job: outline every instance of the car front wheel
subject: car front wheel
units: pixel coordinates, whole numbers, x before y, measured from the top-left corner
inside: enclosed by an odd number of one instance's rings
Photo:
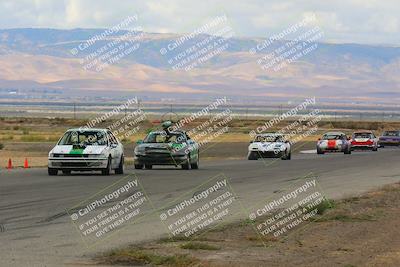
[[[181,164],[182,169],[185,170],[189,170],[190,168],[190,156],[188,155],[184,162]]]
[[[191,168],[194,169],[198,169],[199,167],[199,155],[197,155],[197,159],[196,162],[191,164]]]
[[[251,152],[250,152],[248,156],[248,160],[258,160],[258,153],[253,151]]]
[[[52,176],[56,176],[58,173],[58,169],[48,168],[48,175]]]
[[[134,168],[137,169],[143,169],[143,164],[134,164]]]
[[[118,167],[115,171],[116,174],[123,174],[124,172],[124,157],[122,154],[120,161],[120,163]]]
[[[107,166],[106,168],[102,170],[102,175],[110,175],[111,171],[111,157],[110,159],[109,157]]]

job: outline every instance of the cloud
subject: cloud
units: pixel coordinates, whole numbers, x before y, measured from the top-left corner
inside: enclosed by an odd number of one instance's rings
[[[216,16],[226,14],[237,35],[252,37],[256,36],[265,37],[275,34],[301,20],[305,14],[313,13],[317,14],[319,26],[324,30],[326,40],[334,40],[338,42],[385,43],[400,44],[400,22],[397,15],[400,10],[400,2],[396,0],[368,0],[338,0],[334,1],[306,0],[291,1],[287,0],[253,0],[232,2],[228,0],[148,0],[144,1],[134,0],[121,0],[117,1],[99,0],[21,0],[17,1],[1,1],[0,6],[0,28],[40,27],[69,29],[74,28],[106,28],[117,24],[128,16],[138,15],[140,26],[150,32],[172,32],[177,33],[190,32]]]

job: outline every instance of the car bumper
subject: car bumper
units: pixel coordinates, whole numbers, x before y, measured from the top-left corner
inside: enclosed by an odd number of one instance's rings
[[[320,147],[319,150],[327,153],[332,153],[339,152],[337,153],[344,152],[344,149],[342,148],[334,148]]]
[[[398,146],[400,145],[400,141],[379,141],[379,145],[390,146]]]
[[[178,155],[162,154],[158,154],[156,155],[135,155],[134,158],[134,164],[139,164],[160,165],[179,165],[187,161],[187,156],[185,155]]]
[[[353,144],[352,146],[352,150],[359,150],[368,149],[372,149],[376,146],[372,144]]]
[[[87,159],[89,158],[81,159],[67,159],[53,158],[49,158],[48,163],[48,167],[51,168],[57,169],[78,170],[87,170],[100,169],[104,169],[107,167],[108,163],[108,158],[94,159]]]
[[[282,158],[280,157],[284,156],[284,151],[265,151],[253,150],[250,152],[256,153],[262,158]]]

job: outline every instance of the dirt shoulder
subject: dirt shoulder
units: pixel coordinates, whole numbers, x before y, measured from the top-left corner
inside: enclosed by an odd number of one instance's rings
[[[305,226],[294,231],[283,237],[261,239],[254,229],[254,224],[249,221],[228,225],[202,234],[195,240],[172,240],[168,239],[152,242],[138,246],[134,245],[98,256],[95,261],[102,264],[137,266],[143,265],[182,266],[216,266],[220,267],[235,266],[368,266],[399,266],[400,258],[400,228],[398,227],[400,215],[400,182],[362,195],[335,202],[331,208],[322,211]]]

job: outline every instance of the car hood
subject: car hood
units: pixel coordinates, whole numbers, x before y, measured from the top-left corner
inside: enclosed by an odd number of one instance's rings
[[[108,147],[106,146],[88,146],[84,148],[75,148],[71,145],[57,145],[52,149],[51,153],[60,154],[100,154]]]
[[[381,136],[380,139],[387,139],[400,140],[400,137],[398,136]]]
[[[252,143],[251,143],[249,149],[256,148],[263,150],[274,150],[274,148],[279,146],[283,146],[286,144],[282,142],[254,142]]]

